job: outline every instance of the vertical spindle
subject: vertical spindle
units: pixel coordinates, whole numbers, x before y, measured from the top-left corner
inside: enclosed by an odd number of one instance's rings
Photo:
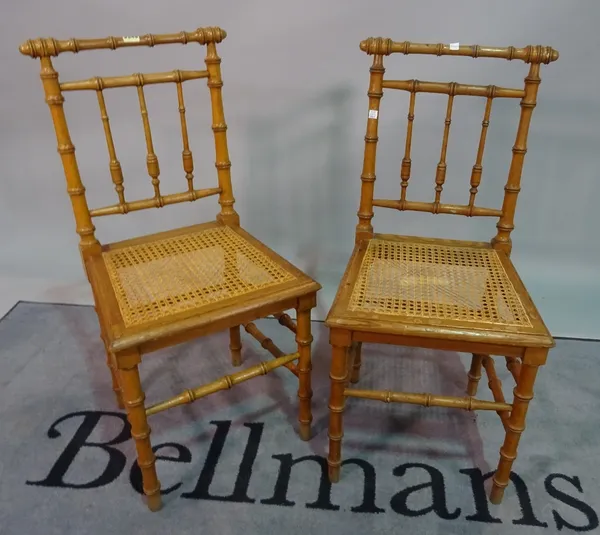
[[[109,154],[109,167],[112,179],[118,198],[122,213],[127,213],[127,206],[124,195],[123,177],[122,170],[119,160],[117,159],[115,147],[103,92],[102,78],[96,78],[96,82],[97,90],[96,90],[106,141]]]
[[[472,211],[474,207],[475,198],[481,181],[483,156],[489,121],[494,94],[495,87],[490,85],[490,93],[487,99],[486,104],[480,137],[476,160],[472,170],[470,185],[469,211],[468,216],[472,216]]]
[[[144,130],[147,150],[147,169],[152,181],[155,204],[158,208],[163,206],[163,201],[160,192],[160,183],[159,178],[160,170],[157,156],[154,152],[154,149],[148,113],[143,87],[144,82],[143,75],[138,74],[138,81],[137,90]]]
[[[440,160],[437,166],[435,182],[436,183],[435,192],[435,197],[433,209],[434,214],[438,213],[438,209],[445,180],[447,167],[446,162],[446,158],[449,134],[451,123],[451,118],[456,85],[453,81],[450,85],[450,89],[445,120],[445,124],[441,151]]]
[[[192,193],[194,189],[193,180],[194,177],[193,172],[194,168],[192,152],[190,151],[186,115],[185,116],[186,111],[183,94],[181,75],[180,71],[177,71],[178,77],[176,84],[177,88],[178,102],[178,108],[180,116],[181,129],[182,135],[183,149],[182,153],[183,167],[186,174],[185,176],[188,183],[188,191]]]
[[[411,154],[412,136],[414,116],[414,110],[416,95],[418,88],[418,81],[413,79],[410,95],[410,100],[409,107],[406,139],[405,146],[405,153],[402,161],[401,172],[401,202],[400,209],[404,209],[404,203],[406,200],[406,191],[410,177],[411,171]]]

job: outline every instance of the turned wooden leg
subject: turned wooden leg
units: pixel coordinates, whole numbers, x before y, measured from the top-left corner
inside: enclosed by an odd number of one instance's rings
[[[311,436],[311,427],[312,417],[311,402],[312,398],[311,373],[312,369],[311,356],[311,346],[313,339],[311,332],[311,309],[316,305],[315,296],[311,296],[310,298],[300,299],[297,308],[297,328],[296,339],[299,354],[298,369],[299,386],[297,395],[299,400],[299,433],[302,440],[309,440]]]
[[[101,336],[105,349],[106,355],[106,360],[107,366],[111,374],[112,382],[112,387],[116,400],[117,405],[119,409],[124,409],[125,407],[123,402],[122,391],[119,383],[119,379],[115,360],[113,354],[109,350],[103,332]]]
[[[473,354],[470,369],[468,373],[468,383],[466,391],[467,395],[471,396],[475,396],[477,392],[479,380],[480,380],[482,371],[482,361],[485,355],[477,354]]]
[[[330,372],[330,398],[328,407],[330,412],[328,436],[329,437],[328,468],[330,482],[338,482],[340,477],[341,455],[341,443],[343,435],[343,414],[345,403],[344,389],[348,378],[347,361],[347,353],[350,346],[350,333],[346,331],[331,331],[330,342],[332,346],[332,358]]]
[[[124,409],[121,388],[119,383],[119,379],[114,356],[109,350],[102,324],[97,307],[94,305],[94,309],[98,318],[101,339],[105,348],[107,366],[111,374],[112,386],[118,408]]]
[[[231,328],[230,329],[230,342],[229,349],[230,347],[232,365],[236,367],[240,366],[242,364],[241,351],[242,345],[241,343],[240,326],[236,326]]]
[[[544,349],[527,350],[514,392],[513,408],[507,423],[507,430],[504,443],[500,450],[500,460],[495,474],[493,478],[493,486],[490,496],[490,501],[495,504],[501,503],[505,489],[508,484],[512,466],[517,456],[517,449],[521,435],[525,428],[525,419],[530,400],[533,399],[533,388],[539,366],[545,362],[548,350]]]
[[[360,378],[360,372],[362,361],[362,342],[356,342],[352,344],[352,350],[354,354],[352,370],[350,381],[353,384],[358,382]]]
[[[121,385],[120,387],[118,373],[114,359],[113,355],[107,351],[107,364],[111,373],[112,381],[112,387],[116,400],[117,405],[119,409],[124,409],[125,407],[123,399]]]
[[[141,471],[143,488],[148,508],[152,511],[158,511],[161,507],[162,503],[160,491],[160,484],[158,480],[155,465],[155,456],[152,450],[150,439],[150,428],[147,421],[144,402],[145,396],[142,389],[138,370],[139,354],[128,354],[123,356],[119,355],[118,366],[124,401],[131,428],[131,434],[135,442],[137,453],[137,461]]]

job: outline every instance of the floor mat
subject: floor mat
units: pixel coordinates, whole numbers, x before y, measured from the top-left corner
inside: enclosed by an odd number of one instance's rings
[[[539,374],[514,473],[503,504],[493,507],[485,499],[504,433],[496,414],[390,404],[354,399],[347,403],[341,482],[331,487],[326,479],[328,367],[330,357],[327,328],[314,322],[313,439],[303,443],[296,434],[296,379],[286,368],[150,418],[152,441],[158,455],[157,468],[164,494],[162,511],[150,514],[140,499],[140,475],[124,414],[116,409],[94,309],[84,306],[20,303],[0,321],[0,533],[50,534],[85,533],[303,534],[316,533],[496,534],[598,532],[600,460],[600,369],[597,358],[600,343],[560,340]],[[365,344],[360,387],[464,395],[467,355]],[[149,404],[232,372],[226,332],[145,356],[141,371]],[[285,351],[294,351],[293,336],[271,319],[258,324]],[[245,365],[268,358],[254,340],[245,335],[243,353]],[[479,397],[491,399],[483,379]],[[509,374],[499,365],[500,376],[510,385]]]

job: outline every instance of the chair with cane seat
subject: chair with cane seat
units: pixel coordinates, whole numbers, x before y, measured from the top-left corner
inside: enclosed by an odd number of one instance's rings
[[[157,477],[147,417],[172,407],[182,405],[284,366],[299,378],[299,434],[304,441],[310,437],[311,416],[311,333],[310,316],[320,285],[243,230],[234,206],[222,95],[221,62],[216,47],[227,35],[221,28],[212,27],[174,34],[61,40],[43,38],[27,41],[20,48],[21,53],[40,60],[43,89],[50,109],[75,219],[84,268],[91,285],[118,406],[126,408],[136,446],[148,508],[154,511],[161,507],[160,485]],[[241,364],[240,326],[259,341],[275,358],[191,390],[162,402],[146,405],[138,369],[143,354],[229,328],[231,357],[234,367]],[[171,44],[199,44],[206,47],[206,69],[98,78],[80,81],[60,81],[51,58],[66,52]],[[97,98],[109,156],[109,169],[118,199],[116,204],[90,210],[63,109],[64,93],[78,90],[95,92]],[[121,87],[136,87],[147,151],[146,163],[153,193],[151,198],[136,201],[127,198],[104,97],[105,90]],[[219,196],[220,211],[214,221],[101,246],[95,235],[94,218],[197,200],[209,196]],[[162,194],[158,158],[154,150],[145,93],[147,85],[173,82],[180,115],[185,192]],[[201,190],[195,187],[193,158],[189,145],[183,91],[183,83],[206,78],[210,96],[218,184]],[[254,321],[271,315],[295,334],[297,352],[285,354],[255,326]],[[284,312],[291,309],[297,310],[297,322]]]
[[[369,38],[361,43],[360,49],[373,57],[368,93],[369,104],[362,175],[362,185],[355,246],[327,319],[332,348],[328,466],[331,482],[339,481],[345,400],[352,397],[429,406],[455,407],[470,410],[493,410],[498,413],[506,432],[490,498],[493,503],[501,502],[517,450],[538,368],[546,362],[548,352],[554,343],[510,260],[513,221],[527,143],[528,132],[540,82],[540,66],[558,60],[558,53],[551,48],[538,46],[498,48],[436,44],[418,44],[381,38]],[[362,346],[364,342],[392,344],[473,353],[468,378],[467,396],[463,398],[430,394],[364,390],[349,386],[359,380]],[[405,80],[384,80],[384,57],[394,53],[483,58],[501,58],[524,61],[530,65],[523,89]],[[498,217],[496,236],[488,243],[413,237],[373,233],[373,207],[479,217]],[[461,96],[476,96],[484,99],[483,120],[476,160],[472,169],[468,202],[463,205],[442,203],[441,197],[446,176],[446,154],[454,99]],[[406,200],[411,173],[411,143],[417,93],[439,93],[448,97],[440,160],[435,174],[433,200],[429,202]],[[482,159],[493,100],[499,98],[520,99],[521,113],[501,209],[476,206],[475,201],[483,172]],[[384,90],[406,90],[410,95],[405,150],[401,165],[400,199],[374,199],[375,170],[380,103]],[[516,384],[512,404],[506,401],[494,367],[493,355],[504,357]],[[482,368],[486,370],[494,401],[475,399]]]

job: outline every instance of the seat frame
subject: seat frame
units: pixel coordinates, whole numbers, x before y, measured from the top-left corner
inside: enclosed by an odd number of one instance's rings
[[[527,135],[540,81],[540,64],[558,60],[558,53],[551,48],[539,46],[496,48],[473,45],[419,44],[378,37],[361,41],[360,49],[373,57],[368,93],[369,107],[365,140],[361,195],[356,232],[356,244],[326,321],[329,328],[332,353],[330,376],[328,468],[330,481],[337,482],[340,478],[343,414],[347,397],[430,406],[454,407],[469,410],[492,410],[498,413],[506,432],[490,496],[491,503],[501,503],[507,485],[521,435],[525,427],[525,419],[539,366],[544,365],[554,342],[510,260],[511,246],[510,235],[514,227],[514,215],[527,145]],[[508,329],[488,324],[458,325],[440,320],[411,321],[409,317],[353,311],[348,307],[364,254],[371,239],[404,240],[467,247],[487,247],[495,250],[532,323],[531,328]],[[428,394],[356,389],[349,385],[359,381],[363,343],[380,343],[472,353],[465,398]],[[530,64],[524,90],[412,80],[392,81],[384,80],[383,57],[394,53],[501,58],[523,61]],[[457,95],[487,97],[477,158],[471,176],[471,187],[468,205],[442,204],[441,198],[446,172],[446,152],[451,121],[453,99]],[[405,199],[411,171],[411,148],[415,101],[417,92],[439,93],[449,95],[441,154],[435,176],[435,198],[433,202],[416,202]],[[375,234],[371,223],[375,207],[480,217],[498,217],[497,233],[490,243],[481,243]],[[521,114],[502,209],[475,207],[475,199],[482,176],[483,153],[493,98],[521,98]],[[406,147],[401,169],[401,198],[397,200],[374,199],[375,170],[379,108],[384,89],[398,89],[410,92]],[[516,384],[513,403],[507,403],[491,356],[502,356]],[[486,372],[494,401],[475,399],[483,368]]]
[[[198,399],[282,367],[292,372],[299,379],[299,435],[304,440],[310,439],[312,418],[311,403],[311,311],[316,305],[316,295],[320,285],[241,229],[238,215],[235,211],[221,89],[223,84],[216,46],[226,37],[226,32],[218,27],[209,27],[172,34],[61,40],[42,38],[27,41],[20,46],[21,54],[40,59],[42,83],[51,114],[80,241],[79,246],[85,271],[91,286],[118,407],[126,409],[137,451],[137,462],[141,469],[145,499],[150,510],[155,511],[162,507],[160,484],[155,469],[156,458],[151,446],[148,416]],[[163,239],[225,224],[274,262],[293,275],[294,280],[256,290],[247,295],[166,317],[140,325],[126,327],[104,262],[103,253],[121,247]],[[229,329],[231,358],[233,366],[241,366],[241,326],[267,350],[274,358],[147,407],[138,369],[143,354],[219,331]],[[172,44],[194,43],[206,46],[206,71],[180,71],[99,78],[61,83],[51,58],[65,52]],[[110,159],[110,173],[118,199],[118,204],[95,209],[89,209],[63,107],[64,91],[96,91]],[[154,191],[153,198],[131,201],[125,199],[122,170],[117,158],[103,92],[106,88],[137,87],[147,150],[146,163]],[[217,194],[221,208],[216,221],[102,246],[96,238],[93,218],[192,201]],[[182,193],[163,195],[160,190],[158,158],[154,152],[148,112],[143,87],[155,83],[176,83],[183,142],[182,158],[188,189]],[[193,158],[189,146],[182,82],[205,78],[210,92],[218,188],[194,189]],[[253,321],[272,315],[296,336],[297,352],[286,354],[258,329]],[[296,309],[296,323],[285,311]],[[231,261],[224,269],[232,269]]]

